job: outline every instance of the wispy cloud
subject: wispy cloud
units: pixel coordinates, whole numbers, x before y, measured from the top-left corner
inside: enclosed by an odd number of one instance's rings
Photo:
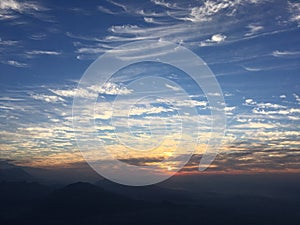
[[[244,41],[269,35],[273,35],[288,30],[281,27],[272,27],[266,24],[256,22],[267,20],[267,15],[263,12],[255,14],[255,19],[253,14],[237,18],[242,13],[262,10],[261,4],[269,4],[268,1],[262,0],[241,1],[239,0],[224,0],[212,1],[208,0],[195,2],[156,0],[149,2],[144,2],[140,5],[137,5],[129,3],[125,4],[118,1],[108,1],[112,6],[100,6],[100,10],[112,13],[116,12],[144,19],[142,22],[135,24],[112,25],[108,30],[108,34],[103,37],[87,37],[78,35],[66,34],[70,37],[85,41],[91,41],[90,46],[79,45],[75,46],[78,59],[90,59],[89,55],[97,55],[103,53],[112,48],[123,43],[141,40],[156,40],[160,39],[182,44],[192,48],[202,46],[208,46],[220,44],[231,44],[240,41]],[[285,12],[288,12],[288,3],[280,3],[286,6]],[[237,32],[245,29],[245,24],[248,24],[246,32]],[[272,9],[270,13],[276,15],[277,11]],[[151,25],[152,26],[144,26],[143,22]],[[281,19],[286,20],[287,14]]]
[[[106,1],[122,9],[126,12],[128,10],[126,5],[118,2],[116,1],[110,0],[108,0]]]
[[[0,3],[0,19],[12,19],[17,17],[17,14],[16,16],[15,12],[23,14],[27,14],[31,15],[35,13],[34,12],[42,11],[46,10],[46,8],[35,2],[26,1],[8,0],[1,0]]]
[[[162,0],[152,0],[150,1],[157,5],[165,7],[169,9],[178,9],[178,7],[176,3],[172,3]]]
[[[19,43],[19,41],[13,40],[2,40],[2,38],[0,38],[0,46],[13,46]]]
[[[179,91],[182,90],[178,87],[167,84],[165,84],[166,87],[172,89],[170,90]]]
[[[250,67],[246,66],[242,66],[245,70],[251,72],[256,72],[264,70],[261,68]]]
[[[119,13],[117,12],[115,12],[103,6],[98,6],[97,9],[102,12],[104,13],[114,15]]]
[[[35,50],[31,51],[27,51],[26,53],[30,55],[61,55],[61,52],[55,51],[39,50]]]
[[[291,21],[293,22],[297,22],[299,27],[300,25],[300,3],[298,2],[293,2],[289,1],[288,4],[291,15]]]
[[[263,30],[264,28],[263,26],[255,24],[251,24],[246,27],[249,29],[249,32],[244,35],[246,36],[251,36],[258,33],[258,32]]]
[[[300,51],[283,51],[275,50],[277,51],[273,51],[272,54],[274,57],[280,57],[291,56],[300,55]]]
[[[5,61],[2,61],[2,63],[12,66],[19,67],[28,67],[28,64],[26,63],[21,62],[13,60],[9,60]]]

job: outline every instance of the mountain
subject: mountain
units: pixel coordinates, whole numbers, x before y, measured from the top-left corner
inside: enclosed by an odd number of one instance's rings
[[[16,165],[6,163],[3,166],[4,162],[0,162],[0,181],[26,181],[33,180],[33,177],[23,169],[21,167],[15,166]]]
[[[50,210],[53,216],[61,216],[72,215],[75,217],[85,215],[99,215],[107,213],[112,213],[139,209],[143,204],[143,202],[138,201],[130,199],[114,193],[107,191],[92,184],[81,182],[71,184],[61,189],[57,190],[52,193],[44,200],[42,205],[40,205],[41,211],[43,213],[48,213]]]
[[[68,185],[61,188],[55,188],[46,186],[31,182],[0,182],[0,224],[11,225],[21,225],[25,224],[36,225],[62,225],[67,224],[82,225],[86,224],[93,225],[105,224],[106,225],[161,225],[202,225],[234,224],[257,225],[261,224],[268,225],[283,224],[296,225],[300,224],[300,214],[299,216],[300,205],[298,201],[291,202],[268,197],[243,195],[218,195],[214,194],[208,195],[195,196],[197,200],[192,203],[184,203],[181,201],[177,201],[176,192],[180,197],[182,190],[172,190],[169,192],[163,188],[156,186],[142,187],[138,188],[134,187],[119,186],[108,181],[102,181],[102,185],[107,187],[105,189],[89,183],[79,182]],[[166,194],[168,198],[163,198],[159,201],[137,200],[141,197],[145,199],[154,198],[158,199]],[[127,197],[133,195],[134,191],[147,197],[139,196],[135,198]],[[130,194],[126,196],[118,193],[127,191]]]
[[[96,182],[95,185],[104,189],[105,190],[113,192],[123,196],[126,196],[130,198],[138,200],[142,200],[150,202],[163,202],[170,201],[184,203],[188,201],[191,202],[193,199],[193,195],[192,197],[189,193],[184,190],[175,190],[168,188],[161,187],[156,185],[144,186],[140,187],[136,186],[128,186],[115,183],[106,179],[103,179]]]

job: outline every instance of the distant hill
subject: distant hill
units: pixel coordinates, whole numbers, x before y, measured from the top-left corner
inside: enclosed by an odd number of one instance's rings
[[[33,179],[31,175],[24,171],[23,169],[19,168],[11,168],[7,169],[4,169],[0,170],[0,181],[28,181]]]

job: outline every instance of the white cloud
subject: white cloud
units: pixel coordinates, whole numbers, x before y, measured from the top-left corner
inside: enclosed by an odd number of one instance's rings
[[[257,68],[251,67],[242,66],[246,71],[253,72],[257,72],[263,70],[261,68]]]
[[[281,51],[275,50],[277,51],[273,51],[272,54],[274,57],[281,57],[288,56],[299,55],[300,53],[300,51],[293,51],[295,52],[291,51]]]
[[[252,99],[245,99],[246,106],[247,105],[253,105],[257,103]]]
[[[13,60],[9,60],[7,61],[2,61],[2,63],[17,67],[27,67],[28,65],[28,64],[20,62]]]
[[[112,111],[108,111],[106,110],[100,113],[95,113],[94,115],[94,119],[108,120],[109,119],[112,117]]]
[[[251,111],[255,114],[266,115],[288,115],[298,113],[296,114],[300,113],[300,109],[295,108],[285,109],[277,110],[267,111],[264,109],[255,108]]]
[[[105,6],[98,6],[98,8],[97,9],[102,12],[108,14],[114,15],[118,13],[117,12],[113,12],[113,11],[109,9],[104,7]]]
[[[98,126],[95,128],[102,131],[107,130],[114,130],[115,128],[115,127],[107,125],[106,126],[102,125],[104,126]]]
[[[204,41],[200,43],[200,46],[207,46],[213,44],[218,44],[225,41],[227,37],[228,36],[221,34],[216,34],[211,37],[211,38]]]
[[[179,91],[182,90],[178,87],[167,84],[164,85],[168,88],[169,88],[174,91]]]
[[[112,0],[107,0],[108,2],[112,4],[121,8],[122,8],[122,11],[123,9],[126,13],[128,11],[127,7],[125,7],[127,6],[118,2],[116,2]]]
[[[75,96],[85,98],[95,98],[99,95],[97,93],[89,91],[85,89],[72,89],[60,90],[48,89],[53,93],[62,97],[73,98]]]
[[[140,10],[136,10],[135,13],[142,16],[147,17],[164,17],[168,15],[167,13],[163,12],[158,12],[160,13],[156,12],[152,11],[153,10],[149,11],[149,12],[142,9]]]
[[[13,13],[16,12],[24,14],[31,14],[35,11],[38,11],[45,10],[45,8],[38,4],[33,2],[26,1],[8,0],[1,0],[0,3],[0,19],[12,19],[18,17]]]
[[[54,95],[37,94],[36,94],[31,96],[33,97],[32,98],[37,100],[41,100],[46,102],[53,103],[61,102],[65,102],[65,100],[61,97]]]
[[[148,115],[151,114],[158,114],[164,112],[172,112],[173,110],[174,109],[166,108],[161,106],[157,107],[154,106],[150,107],[132,107],[130,110],[129,114],[130,116],[146,114]]]
[[[192,107],[206,107],[208,103],[209,102],[204,101],[200,101],[194,100],[190,99],[192,100],[186,100],[176,101],[173,103],[175,106]]]
[[[0,101],[21,101],[25,99],[20,98],[6,97],[2,97],[1,96]]]
[[[165,7],[171,9],[177,9],[177,4],[175,3],[170,3],[163,0],[152,0],[150,1],[157,5]]]
[[[2,40],[2,38],[0,38],[0,45],[5,46],[11,46],[15,45],[19,43],[19,41],[9,40]]]
[[[115,84],[115,83],[108,82],[103,85],[104,86],[94,85],[92,86],[88,88],[88,89],[98,93],[100,94],[113,95],[127,95],[131,93],[132,93],[133,90],[127,88],[120,85]]]
[[[210,92],[212,93],[207,93],[207,96],[213,96],[218,97],[216,96],[221,96],[221,94],[216,92]]]
[[[193,7],[190,12],[190,15],[184,18],[185,20],[189,20],[193,22],[198,22],[207,21],[211,19],[211,15],[212,16],[218,13],[222,10],[224,10],[235,6],[240,3],[239,2],[239,1],[232,0],[234,1],[229,0],[215,1],[205,0],[207,1],[204,1],[203,5],[199,7]]]
[[[266,103],[258,103],[257,106],[263,109],[268,108],[278,109],[282,109],[286,108],[286,106],[278,105],[280,104]]]
[[[235,110],[237,108],[235,106],[229,107],[227,106],[223,109],[227,112],[230,112]]]
[[[293,95],[298,103],[300,104],[300,99],[299,95],[298,95],[294,93]]]
[[[104,86],[94,85],[90,86],[84,89],[83,88],[67,89],[63,89],[59,90],[49,89],[49,90],[59,96],[64,97],[71,98],[75,96],[85,98],[97,98],[99,94],[112,95],[127,95],[133,92],[132,91],[132,90],[117,84],[108,82],[103,85]]]
[[[244,35],[246,36],[253,36],[251,35],[255,34],[260,31],[264,29],[264,27],[260,25],[251,24],[246,27],[249,29],[249,32]]]
[[[289,6],[289,10],[291,14],[291,21],[293,22],[297,22],[299,27],[300,25],[300,3],[298,2],[290,2],[289,0],[288,4]]]
[[[279,96],[281,99],[285,99],[286,97],[287,96],[283,94]]]
[[[234,125],[233,128],[250,129],[269,129],[276,128],[276,125],[274,124],[269,123],[253,122],[249,122],[249,123]]]
[[[32,55],[60,55],[61,53],[62,52],[54,51],[50,51],[38,50],[34,50],[32,51],[28,51],[27,54]]]
[[[225,41],[226,38],[228,38],[224,35],[220,34],[216,34],[212,36],[211,41],[214,42],[219,43]]]

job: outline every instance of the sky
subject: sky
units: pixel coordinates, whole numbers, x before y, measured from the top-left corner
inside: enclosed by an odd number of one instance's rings
[[[187,156],[192,153],[192,158],[180,173],[198,172],[200,158],[209,146],[211,137],[222,140],[217,150],[218,154],[206,172],[221,173],[300,172],[300,63],[300,1],[270,0],[165,1],[161,0],[133,1],[104,0],[100,1],[36,1],[0,0],[0,133],[1,159],[10,161],[17,165],[40,168],[80,168],[86,159],[107,163],[111,160],[103,150],[108,150],[114,157],[129,165],[146,166],[167,172],[176,171]],[[121,54],[130,55],[132,48],[117,52],[116,47],[136,41],[154,43],[172,43],[180,48],[191,49],[201,60],[201,67],[210,69],[223,93],[205,93],[189,75],[175,66],[162,63],[143,61],[149,45],[138,50],[133,57],[141,62],[122,68],[115,73],[100,87],[97,82],[88,86],[78,83],[94,60],[108,52],[114,56]],[[216,137],[211,126],[213,106],[209,100],[220,96],[224,99],[223,111],[226,116],[226,130],[224,136]],[[94,104],[81,105],[78,109],[74,99],[94,99]],[[92,121],[95,128],[87,126]],[[107,60],[108,67],[114,63]],[[106,67],[100,63],[98,69]],[[75,119],[75,132],[72,126]]]

